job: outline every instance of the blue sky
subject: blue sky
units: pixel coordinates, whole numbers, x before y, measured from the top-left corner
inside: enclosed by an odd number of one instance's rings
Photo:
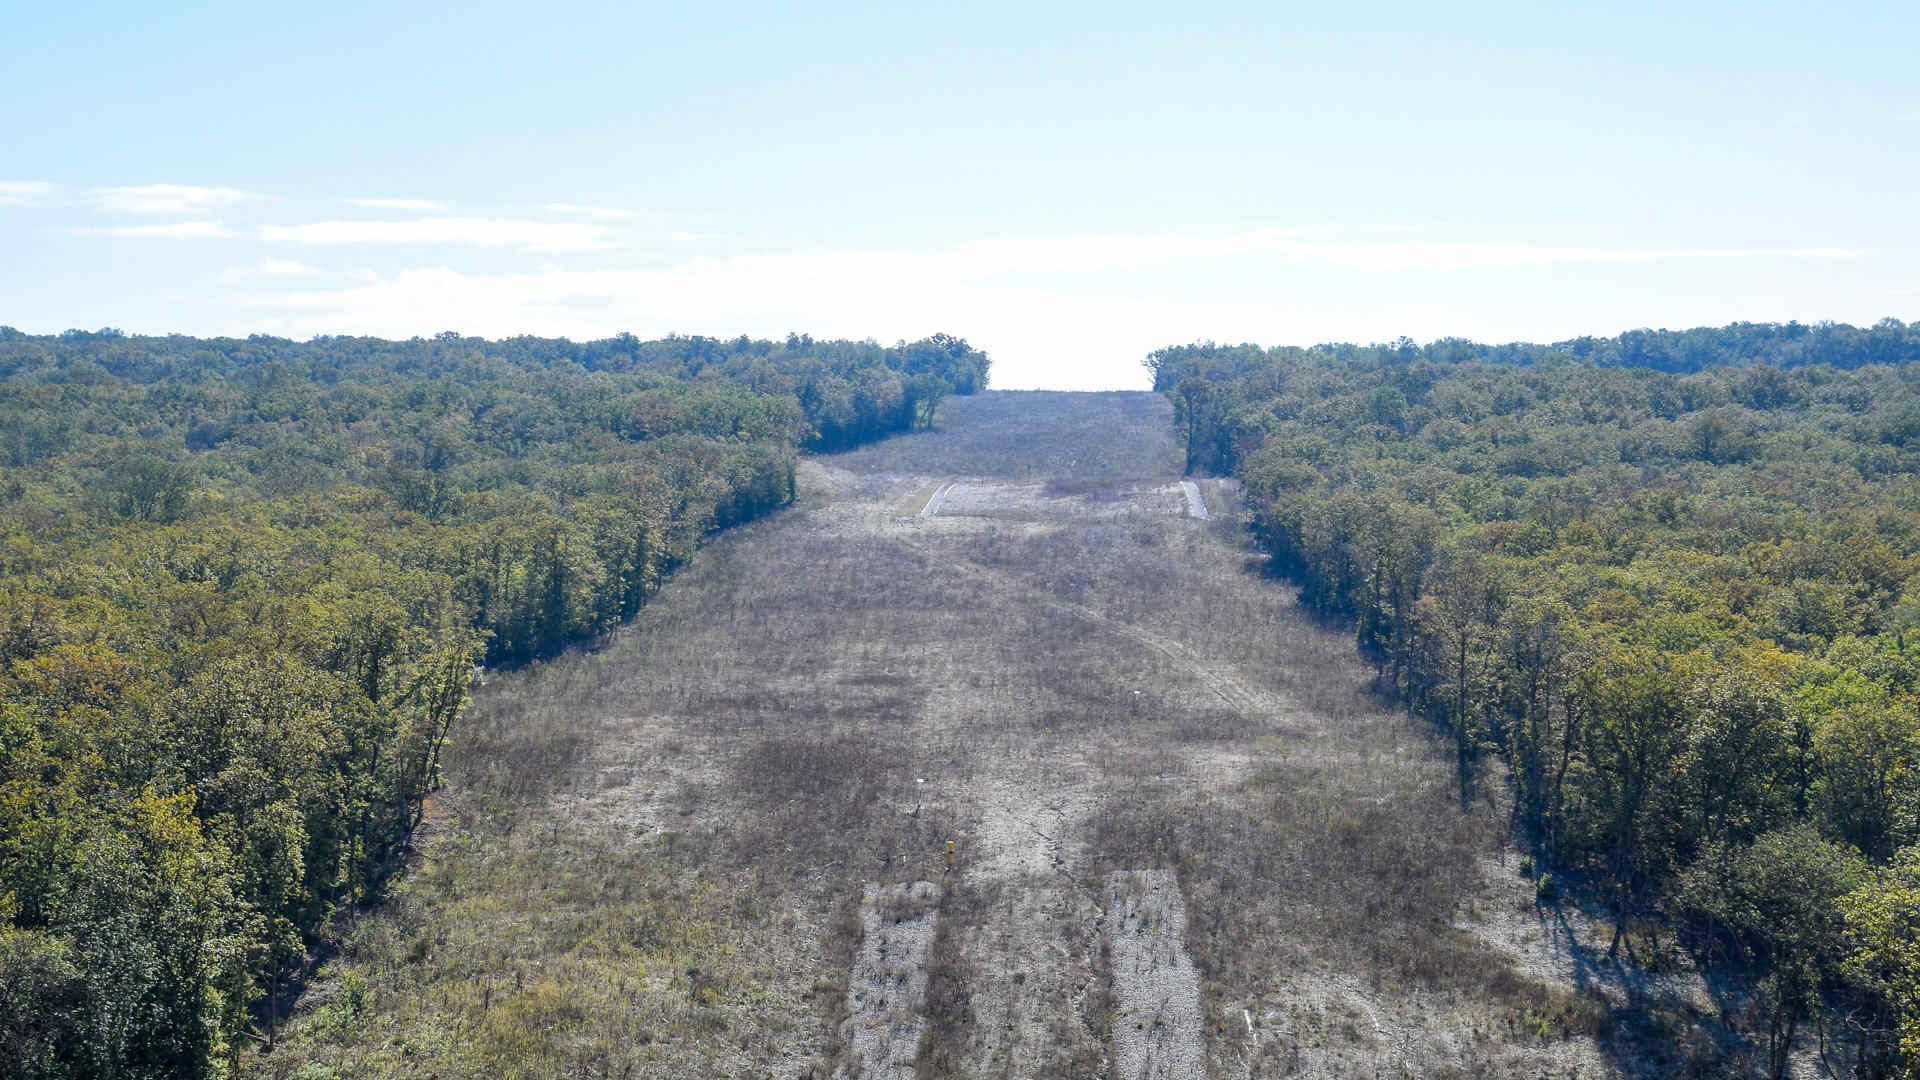
[[[1568,11],[1553,5],[984,5],[941,7],[485,4],[451,7],[204,5],[158,14],[146,4],[19,4],[0,49],[0,323],[35,332],[116,326],[135,332],[473,334],[688,333],[912,338],[945,329],[993,353],[996,386],[1137,387],[1148,349],[1203,338],[1285,343],[1458,335],[1502,341],[1753,320],[1920,320],[1920,7],[1911,4],[1703,5]]]

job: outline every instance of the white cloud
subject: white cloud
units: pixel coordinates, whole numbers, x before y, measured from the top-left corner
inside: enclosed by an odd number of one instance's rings
[[[1064,295],[1059,289],[997,282],[1011,269],[1063,272],[1135,267],[1167,259],[1240,252],[1281,242],[1280,232],[1263,231],[1215,240],[1190,238],[1004,238],[933,252],[818,252],[687,258],[647,268],[544,269],[515,273],[471,273],[445,266],[417,268],[351,286],[240,296],[233,301],[274,321],[267,329],[299,336],[338,331],[409,336],[429,327],[495,336],[533,332],[591,338],[624,330],[651,335],[670,332],[783,334],[796,328],[822,335],[916,337],[939,330],[994,335],[1052,355],[1133,356],[1140,342],[1189,340],[1217,326],[1221,334],[1274,326],[1271,310],[1199,312],[1192,304]],[[1120,353],[1103,351],[1088,333],[1111,336]]]
[[[1173,261],[1231,256],[1291,249],[1297,245],[1297,237],[1330,231],[1322,226],[1270,227],[1220,234],[1089,235],[1069,236],[1010,236],[973,240],[940,257],[957,272],[973,280],[1011,273],[1079,273],[1112,270],[1130,270]]]
[[[296,225],[262,225],[259,230],[261,240],[307,246],[386,245],[439,245],[512,248],[531,253],[572,253],[602,250],[614,246],[606,226],[578,223],[557,223],[508,219],[454,218],[422,218],[396,221],[327,221]]]
[[[449,329],[492,337],[534,333],[589,339],[628,330],[649,338],[671,332],[775,336],[799,329],[821,337],[912,339],[943,330],[962,334],[994,353],[996,386],[1139,386],[1146,379],[1137,361],[1152,347],[1209,335],[1225,339],[1292,339],[1297,333],[1329,331],[1347,313],[1069,293],[1050,289],[998,286],[940,269],[937,257],[870,254],[695,259],[663,269],[546,270],[511,274],[471,274],[447,267],[418,268],[341,288],[253,294],[231,299],[249,314],[233,328],[305,337],[323,333],[367,333],[403,337]],[[1373,304],[1366,315],[1392,318],[1396,312]]]
[[[1201,234],[1022,236],[989,238],[966,243],[937,257],[954,271],[973,281],[1016,272],[1069,273],[1137,269],[1173,261],[1261,254],[1333,263],[1349,269],[1372,272],[1459,270],[1566,263],[1652,262],[1669,260],[1795,258],[1851,261],[1869,254],[1861,248],[1776,248],[1628,250],[1512,243],[1450,242],[1332,242],[1302,239],[1335,230],[1324,226],[1263,227],[1231,233]]]
[[[654,215],[635,210],[599,207],[569,203],[549,203],[543,209],[552,214],[586,216],[602,220],[625,220]]]
[[[202,220],[160,225],[126,226],[95,228],[82,228],[73,230],[76,234],[139,238],[187,239],[229,238],[233,233],[223,223],[213,220]]]
[[[249,280],[294,277],[317,275],[323,272],[318,268],[301,262],[264,256],[254,264],[229,268],[218,275],[220,281],[229,283]]]
[[[720,219],[711,214],[644,208],[639,209],[610,207],[564,202],[554,202],[543,205],[545,213],[566,217],[583,217],[610,223],[627,223],[650,228],[659,229],[713,224]]]
[[[1544,245],[1329,242],[1314,228],[1195,235],[986,238],[941,250],[792,252],[678,258],[645,267],[543,268],[513,273],[474,273],[447,266],[421,267],[353,284],[229,298],[250,317],[243,327],[300,337],[321,333],[368,333],[402,337],[448,329],[494,337],[528,333],[589,338],[620,332],[782,335],[796,329],[822,337],[915,338],[940,330],[962,334],[994,355],[997,386],[1136,386],[1145,383],[1137,360],[1155,346],[1198,339],[1309,342],[1460,333],[1486,340],[1552,340],[1584,324],[1555,325],[1563,317],[1498,305],[1482,310],[1430,298],[1423,281],[1412,296],[1362,285],[1346,301],[1321,295],[1290,300],[1284,274],[1299,282],[1345,272],[1454,271],[1573,262],[1614,263],[1685,259],[1845,259],[1861,254],[1851,249],[1757,248],[1623,251]],[[1224,298],[1201,287],[1179,294],[1125,280],[1125,273],[1182,260],[1254,256],[1272,290]]]
[[[35,206],[42,198],[55,190],[55,184],[43,181],[0,181],[0,206]]]
[[[1279,250],[1289,254],[1332,262],[1352,269],[1373,272],[1404,271],[1442,271],[1568,263],[1611,263],[1714,259],[1798,258],[1830,260],[1855,260],[1869,253],[1862,249],[1834,248],[1784,248],[1628,250],[1485,243],[1408,243],[1310,243],[1289,245]]]
[[[107,211],[123,213],[179,214],[203,214],[221,206],[263,198],[257,194],[233,188],[167,184],[95,188],[92,193],[98,205]]]
[[[353,205],[372,208],[397,210],[438,211],[444,207],[442,202],[435,200],[396,198],[345,198],[343,202]]]

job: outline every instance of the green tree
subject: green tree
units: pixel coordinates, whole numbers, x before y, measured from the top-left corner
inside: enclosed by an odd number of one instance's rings
[[[1847,952],[1842,900],[1860,886],[1867,867],[1853,849],[1826,841],[1808,825],[1800,824],[1759,836],[1752,844],[1737,847],[1716,843],[1709,846],[1681,880],[1680,899],[1731,931],[1750,959],[1761,964],[1765,972],[1759,987],[1768,1020],[1767,1043],[1770,1074],[1776,1079],[1785,1076],[1799,1024],[1810,1014],[1823,1024],[1822,992],[1839,974]]]
[[[1851,948],[1845,963],[1848,973],[1880,996],[1889,1009],[1907,1077],[1920,1077],[1920,845],[1902,849],[1888,866],[1869,875],[1863,884],[1837,901]]]
[[[1581,672],[1576,687],[1588,719],[1585,726],[1586,756],[1592,768],[1587,797],[1593,807],[1615,912],[1615,932],[1609,946],[1610,957],[1619,949],[1629,919],[1638,913],[1644,894],[1674,856],[1659,813],[1658,794],[1665,789],[1675,764],[1674,747],[1682,732],[1684,688],[1688,681],[1685,662],[1647,647],[1631,646],[1609,650]]]

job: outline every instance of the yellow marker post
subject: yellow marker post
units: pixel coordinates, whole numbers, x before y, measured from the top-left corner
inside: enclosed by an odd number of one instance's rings
[[[949,872],[954,868],[955,850],[955,843],[951,840],[947,842],[947,868]]]

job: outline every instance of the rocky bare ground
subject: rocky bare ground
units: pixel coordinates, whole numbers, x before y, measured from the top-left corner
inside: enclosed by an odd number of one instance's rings
[[[912,1080],[918,1048],[927,1024],[924,1013],[929,959],[942,890],[929,881],[889,885],[865,884],[860,904],[862,938],[848,975],[847,1017],[842,1024],[849,1062],[834,1075],[845,1080]]]
[[[1115,1080],[1182,1080],[1206,1075],[1199,976],[1185,945],[1186,913],[1176,877],[1165,870],[1112,871],[1105,878],[1106,911],[1102,917],[1109,948],[1113,1006],[1112,1031],[1113,1073]]]

